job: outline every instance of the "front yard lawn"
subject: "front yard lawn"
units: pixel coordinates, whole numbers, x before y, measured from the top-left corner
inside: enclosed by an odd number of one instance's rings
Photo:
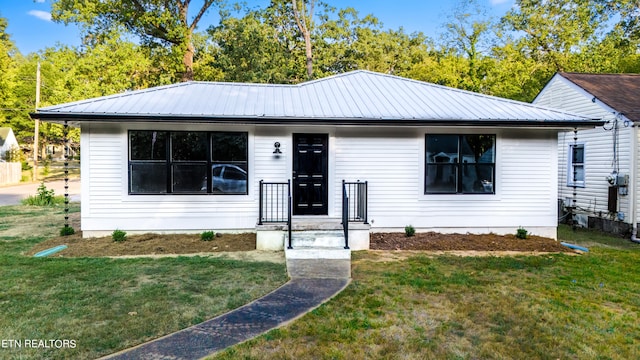
[[[624,240],[586,232],[567,235],[567,228],[560,231],[563,240],[575,243],[582,239],[593,245],[589,253],[582,255],[551,254],[532,256],[486,257],[431,256],[426,253],[378,252],[356,252],[353,257],[353,280],[347,289],[329,302],[294,323],[218,354],[213,359],[583,359],[640,359],[640,246]]]
[[[62,226],[63,209],[20,206],[0,207],[0,319],[0,359],[46,358],[51,359],[89,359],[112,353],[187,327],[238,307],[275,289],[287,280],[284,263],[237,261],[224,258],[186,257],[151,259],[63,258],[35,258],[22,255],[34,245],[57,234]],[[80,211],[77,204],[72,211]]]

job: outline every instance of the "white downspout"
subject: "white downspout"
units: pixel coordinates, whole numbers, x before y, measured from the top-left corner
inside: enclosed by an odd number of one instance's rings
[[[631,188],[629,192],[630,209],[632,225],[632,233],[630,238],[631,242],[640,243],[640,239],[636,238],[638,229],[637,222],[637,191],[638,159],[637,153],[638,149],[638,135],[637,124],[633,123],[632,127],[631,156],[630,155],[631,169],[631,181],[629,185]]]

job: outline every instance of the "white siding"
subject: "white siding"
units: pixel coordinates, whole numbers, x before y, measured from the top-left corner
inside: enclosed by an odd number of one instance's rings
[[[374,229],[400,229],[409,224],[422,230],[461,231],[469,230],[480,231],[510,232],[521,226],[528,228],[556,228],[556,167],[551,165],[557,157],[555,132],[541,132],[529,131],[530,135],[525,138],[519,133],[487,130],[478,133],[497,133],[496,170],[496,195],[424,195],[424,150],[425,134],[432,133],[430,129],[395,130],[379,129],[366,131],[338,131],[336,138],[336,178],[350,181],[363,180],[369,181],[369,215]],[[333,193],[337,203],[340,196],[340,188],[338,183]],[[452,129],[447,133],[460,133]]]
[[[128,195],[128,156],[127,133],[130,128],[94,125],[82,129],[82,142],[90,146],[83,147],[82,158],[83,169],[82,186],[82,230],[95,232],[119,229],[131,231],[194,231],[210,229],[215,230],[233,230],[254,228],[258,217],[257,198],[257,184],[253,154],[264,151],[256,151],[251,128],[225,128],[206,126],[192,126],[192,130],[205,131],[222,130],[249,131],[249,195],[212,195],[204,196],[182,195]],[[137,124],[135,129],[160,129],[156,124]],[[185,130],[183,126],[162,125],[163,130],[177,129]]]
[[[592,216],[608,216],[608,190],[609,184],[605,178],[617,168],[614,164],[614,139],[616,134],[613,130],[613,122],[602,127],[577,131],[577,143],[585,145],[585,186],[576,188],[576,203],[580,213]],[[593,97],[565,79],[556,76],[545,88],[535,101],[536,105],[551,107],[586,115],[593,118],[602,118],[606,120],[614,120],[615,116],[609,108],[598,101],[593,102]],[[568,156],[569,146],[574,143],[574,132],[561,132],[558,136],[558,167],[559,171],[558,180],[558,198],[570,204],[573,197],[573,187],[568,185],[567,176],[571,176],[568,169]],[[631,175],[631,127],[622,121],[618,121],[617,141],[618,145],[617,150],[619,169],[620,174]],[[618,211],[625,213],[625,222],[631,222],[630,215],[630,204],[628,195],[618,195]]]
[[[374,230],[400,229],[409,224],[421,230],[512,233],[521,225],[534,232],[538,229],[555,230],[556,214],[557,170],[555,166],[557,156],[556,131],[546,130],[458,129],[404,128],[302,127],[290,128],[270,126],[242,127],[222,127],[211,125],[190,125],[189,129],[196,131],[233,130],[249,132],[249,194],[225,196],[128,195],[128,180],[127,131],[133,127],[94,124],[82,128],[83,161],[82,226],[84,231],[110,231],[117,229],[135,231],[252,230],[258,218],[258,182],[262,179],[266,181],[285,181],[291,178],[292,134],[298,132],[320,132],[329,134],[329,217],[340,217],[341,181],[369,181],[369,214]],[[424,195],[424,168],[425,134],[437,133],[496,133],[496,195]],[[182,125],[136,124],[135,129],[185,130]],[[280,142],[282,155],[273,155],[274,142]],[[546,236],[556,236],[546,231]]]

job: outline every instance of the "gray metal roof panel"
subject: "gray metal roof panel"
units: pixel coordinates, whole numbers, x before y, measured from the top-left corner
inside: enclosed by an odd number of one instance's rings
[[[542,108],[531,104],[509,100],[399,77],[360,70],[294,85],[252,84],[242,83],[190,82],[158,87],[41,108],[33,116],[45,119],[67,115],[89,119],[94,115],[120,117],[165,117],[214,119],[219,118],[271,119],[294,118],[312,121],[332,119],[350,121],[359,119],[443,121],[480,121],[484,120],[517,121],[527,120],[538,121],[584,121],[589,119],[582,116],[553,109]]]

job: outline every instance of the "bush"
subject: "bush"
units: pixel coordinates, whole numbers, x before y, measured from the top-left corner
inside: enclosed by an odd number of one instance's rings
[[[4,152],[2,159],[8,162],[20,162],[22,157],[22,153],[19,147],[14,145]]]
[[[409,225],[405,226],[405,234],[407,237],[411,237],[415,235],[415,229],[412,225]]]
[[[515,237],[521,239],[526,239],[528,234],[528,231],[525,229],[521,227],[517,229]]]
[[[126,232],[121,230],[114,230],[111,236],[112,236],[113,241],[117,242],[121,242],[126,240]]]
[[[48,189],[45,185],[43,181],[38,188],[36,196],[30,196],[21,201],[23,205],[42,206],[50,206],[64,204],[64,196],[56,196],[53,189]]]
[[[28,162],[29,161],[24,160],[22,162],[21,160],[21,165],[22,171],[28,171],[33,169],[32,165]]]
[[[214,239],[215,237],[215,232],[213,231],[206,231],[201,234],[201,240],[204,241],[210,241]]]
[[[65,225],[60,231],[60,236],[66,236],[73,235],[75,232],[74,228],[69,226],[67,226]]]

